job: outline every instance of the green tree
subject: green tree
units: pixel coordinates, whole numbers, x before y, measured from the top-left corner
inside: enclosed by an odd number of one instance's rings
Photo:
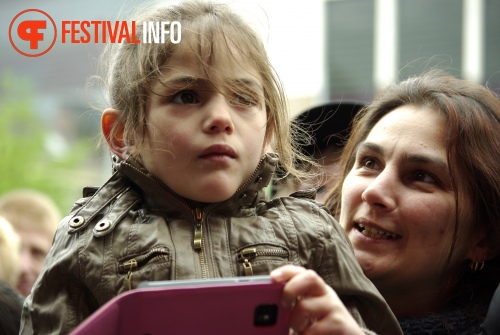
[[[0,79],[0,195],[11,190],[21,188],[29,188],[41,191],[52,197],[63,213],[67,213],[68,207],[80,193],[81,183],[78,179],[80,172],[84,166],[84,162],[90,154],[91,146],[87,140],[78,140],[71,144],[71,149],[62,156],[55,157],[47,149],[47,138],[53,132],[40,118],[35,111],[33,102],[34,92],[33,84],[27,79],[18,77],[12,74],[4,74]]]

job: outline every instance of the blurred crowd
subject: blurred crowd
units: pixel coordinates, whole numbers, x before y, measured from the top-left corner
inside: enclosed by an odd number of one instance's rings
[[[0,334],[16,334],[19,330],[23,299],[30,293],[32,287],[42,268],[46,256],[51,246],[57,226],[61,218],[60,212],[51,198],[43,193],[33,189],[18,189],[6,193],[0,196],[0,325]]]

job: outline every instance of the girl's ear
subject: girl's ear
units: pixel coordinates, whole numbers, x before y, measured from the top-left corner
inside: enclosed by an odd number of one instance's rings
[[[129,148],[127,147],[123,138],[124,126],[119,117],[121,112],[115,109],[109,108],[103,111],[101,119],[101,125],[103,134],[106,140],[111,151],[122,159],[127,159],[129,155]]]

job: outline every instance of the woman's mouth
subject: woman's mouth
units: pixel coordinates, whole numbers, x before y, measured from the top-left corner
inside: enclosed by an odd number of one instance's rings
[[[399,239],[403,237],[401,235],[385,231],[375,228],[366,226],[362,224],[358,223],[355,223],[354,227],[365,236],[376,239]]]

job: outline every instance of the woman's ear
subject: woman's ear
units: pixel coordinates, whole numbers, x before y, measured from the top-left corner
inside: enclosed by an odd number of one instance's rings
[[[123,138],[124,126],[119,117],[121,112],[115,109],[109,108],[103,111],[101,119],[101,125],[103,134],[106,140],[111,151],[122,159],[127,159],[129,155],[129,148],[127,147]]]
[[[474,262],[482,262],[487,261],[497,256],[499,252],[499,247],[493,247],[489,246],[484,238],[481,239],[472,247],[467,256],[467,258]]]

